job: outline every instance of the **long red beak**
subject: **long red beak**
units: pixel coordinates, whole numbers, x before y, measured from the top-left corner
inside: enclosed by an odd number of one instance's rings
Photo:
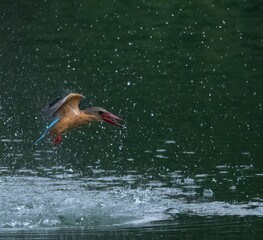
[[[119,117],[109,112],[105,113],[104,112],[101,116],[103,120],[104,121],[112,125],[120,127],[122,127],[123,129],[125,121]]]

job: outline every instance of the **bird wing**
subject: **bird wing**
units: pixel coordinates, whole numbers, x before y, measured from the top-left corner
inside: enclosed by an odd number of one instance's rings
[[[41,141],[46,135],[47,137],[47,133],[48,134],[50,129],[59,121],[61,117],[57,117],[59,118],[55,118],[55,120],[48,126],[47,127],[43,134],[36,140],[34,144],[36,145],[39,141]]]
[[[82,95],[77,93],[70,93],[70,94],[64,97],[61,97],[52,102],[44,109],[44,113],[47,117],[48,118],[52,119],[55,118],[60,117],[69,113],[70,112],[75,111],[79,111],[79,105],[82,98],[86,98]]]

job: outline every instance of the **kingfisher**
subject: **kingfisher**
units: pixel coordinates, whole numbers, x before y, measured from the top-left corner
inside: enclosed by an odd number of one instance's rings
[[[124,128],[124,123],[125,121],[121,118],[100,107],[92,107],[82,110],[81,111],[79,107],[81,100],[85,98],[82,94],[76,93],[71,93],[66,96],[58,98],[46,106],[44,110],[44,115],[49,119],[51,119],[51,123],[46,129],[43,134],[39,137],[35,143],[36,144],[48,135],[54,135],[55,137],[53,142],[55,145],[61,143],[62,139],[62,134],[67,131],[74,128],[90,124],[90,123],[95,121],[102,122],[106,122],[112,125]]]

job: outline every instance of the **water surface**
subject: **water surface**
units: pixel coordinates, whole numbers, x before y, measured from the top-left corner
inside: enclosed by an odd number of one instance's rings
[[[35,1],[0,3],[1,30],[0,67],[0,191],[0,235],[6,239],[45,239],[60,238],[149,239],[199,238],[218,239],[261,239],[263,218],[262,203],[263,192],[262,137],[262,18],[260,1],[200,2],[171,1],[166,3],[159,1],[77,1],[69,3],[58,1]],[[61,146],[53,146],[49,138],[36,146],[32,144],[46,127],[41,111],[47,102],[72,91],[84,94],[87,98],[84,107],[90,101],[124,118],[127,122],[127,128],[121,130],[105,124],[96,124],[67,133]]]

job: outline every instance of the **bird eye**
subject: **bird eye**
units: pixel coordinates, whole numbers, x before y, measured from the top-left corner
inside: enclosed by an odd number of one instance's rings
[[[98,114],[100,115],[104,113],[103,111],[99,111]]]

